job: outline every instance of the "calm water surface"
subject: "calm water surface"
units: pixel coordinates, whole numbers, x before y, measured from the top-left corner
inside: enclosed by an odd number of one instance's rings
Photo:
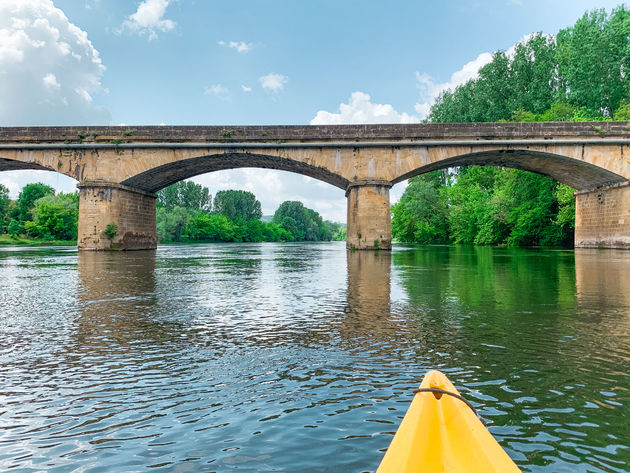
[[[495,436],[524,472],[630,472],[630,251],[545,251],[458,247],[397,248],[391,253],[346,253],[342,243],[324,244],[258,244],[161,247],[155,252],[77,254],[75,249],[0,249],[0,471],[22,472],[236,471],[241,472],[374,472],[412,398],[412,392],[428,369],[441,369],[478,408]]]

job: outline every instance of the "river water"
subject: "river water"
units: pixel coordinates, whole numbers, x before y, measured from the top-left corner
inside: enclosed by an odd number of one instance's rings
[[[374,472],[426,371],[440,368],[478,409],[493,434],[524,472],[630,472],[630,252],[603,250],[549,251],[463,247],[396,247],[393,252],[346,252],[343,243],[162,246],[155,252],[81,253],[73,249],[0,249],[0,471],[101,472],[159,471],[188,472]]]

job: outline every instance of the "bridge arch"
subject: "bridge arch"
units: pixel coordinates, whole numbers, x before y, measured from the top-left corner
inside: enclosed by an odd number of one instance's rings
[[[35,162],[27,162],[19,160],[11,159],[0,156],[0,172],[5,171],[12,171],[35,170],[42,170],[55,172],[59,172],[58,170],[51,168]]]
[[[199,175],[216,171],[244,168],[262,168],[286,171],[307,176],[330,184],[345,191],[350,183],[348,179],[325,168],[287,157],[256,153],[242,152],[231,152],[226,153],[203,155],[179,160],[160,165],[141,172],[124,180],[120,184],[148,192],[155,192],[176,182]]]
[[[548,152],[521,149],[508,148],[464,153],[446,157],[419,166],[404,173],[392,180],[392,184],[435,170],[470,165],[495,166],[513,168],[528,171],[547,176],[580,191],[620,184],[626,182],[627,178],[608,169],[574,157]]]

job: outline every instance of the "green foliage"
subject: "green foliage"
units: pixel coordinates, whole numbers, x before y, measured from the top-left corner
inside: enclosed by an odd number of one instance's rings
[[[115,222],[111,222],[106,225],[105,231],[104,229],[103,234],[111,240],[118,234],[118,227],[116,223]]]
[[[56,195],[46,195],[35,201],[32,211],[33,220],[24,222],[24,230],[28,236],[45,240],[77,240],[78,204],[78,194],[68,194],[60,193]]]
[[[212,206],[212,200],[208,188],[195,183],[191,181],[180,181],[158,191],[158,204],[169,209],[180,207],[195,210],[203,210],[210,211]]]
[[[630,87],[630,55],[628,39],[630,35],[630,12],[623,5],[608,14],[602,9],[588,12],[571,27],[562,30],[554,37],[537,34],[516,46],[514,54],[511,58],[501,51],[497,52],[490,63],[481,68],[478,78],[469,81],[453,90],[445,91],[439,96],[428,117],[433,122],[475,122],[507,120],[516,121],[568,121],[599,120],[612,117],[614,112],[621,109]],[[630,116],[629,112],[620,111],[618,120]]]
[[[36,201],[41,198],[47,195],[54,195],[54,189],[47,185],[40,183],[32,183],[24,186],[18,197],[17,204],[18,217],[21,222],[33,220],[33,216],[32,211]]]
[[[445,208],[443,196],[440,191],[440,179],[435,178],[442,171],[435,171],[429,174],[410,179],[409,184],[399,202],[393,206],[392,233],[395,238],[402,241],[413,241],[421,243],[448,242],[448,236],[445,216],[449,211]]]
[[[226,190],[217,192],[214,199],[214,212],[224,215],[233,220],[239,218],[246,221],[253,219],[259,220],[262,216],[261,205],[253,193],[247,191],[237,190]]]
[[[228,242],[231,241],[240,241],[237,237],[238,233],[236,224],[226,216],[222,214],[209,214],[200,210],[197,214],[190,218],[183,230],[183,232],[189,240],[218,241]]]
[[[561,30],[557,36],[557,53],[558,75],[565,86],[566,96],[569,102],[579,107],[583,107],[593,115],[611,116],[627,93],[630,79],[627,74],[630,63],[630,56],[628,52],[628,38],[630,34],[630,13],[624,6],[620,6],[607,15],[605,10],[596,10],[586,13],[571,27]]]
[[[608,14],[603,10],[588,12],[571,27],[563,29],[554,37],[537,34],[517,45],[511,58],[501,51],[494,54],[491,62],[480,69],[478,77],[452,90],[445,91],[438,97],[429,114],[430,122],[513,121],[520,122],[545,121],[602,121],[614,116],[614,120],[630,120],[630,41],[630,11],[622,5]],[[401,201],[393,207],[392,231],[395,238],[407,241],[436,242],[447,240],[459,243],[523,245],[554,245],[571,243],[574,231],[575,200],[572,189],[542,176],[512,169],[468,167],[452,171],[451,182],[432,184],[428,181],[412,180]],[[593,126],[593,130],[603,136],[609,132],[605,127]],[[443,216],[443,223],[436,219],[436,215]]]
[[[189,208],[178,206],[172,207],[158,207],[156,210],[157,233],[158,241],[166,243],[180,242],[182,239],[182,234],[183,230],[191,216],[195,215],[195,210]]]
[[[301,202],[295,201],[286,201],[282,203],[274,214],[273,221],[292,234],[296,241],[330,241],[334,235],[330,224],[325,223],[319,214],[313,210],[305,207]]]
[[[15,219],[11,219],[6,232],[12,236],[16,237],[23,233],[24,229],[23,226],[20,222]]]
[[[0,233],[3,233],[9,224],[10,218],[11,205],[11,201],[9,198],[9,190],[5,185],[0,184]]]

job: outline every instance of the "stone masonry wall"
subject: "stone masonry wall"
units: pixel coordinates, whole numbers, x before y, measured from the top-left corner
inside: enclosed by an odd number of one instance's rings
[[[235,142],[316,141],[320,142],[342,140],[409,140],[474,139],[583,138],[599,138],[630,137],[630,122],[545,122],[517,123],[454,123],[408,124],[342,125],[266,126],[119,126],[93,127],[86,126],[50,127],[0,127],[0,143],[52,143],[56,142],[81,143],[108,143],[114,140],[122,142]]]
[[[109,249],[124,250],[153,249],[157,247],[155,197],[151,194],[132,190],[116,184],[84,183],[80,184],[79,211],[78,248],[84,250],[100,250]],[[113,221],[117,226],[118,231],[115,237],[111,240],[103,233],[107,225]]]
[[[369,249],[391,249],[391,224],[389,190],[389,185],[367,185],[363,186],[353,186],[347,192],[347,231],[346,244],[347,248],[360,250]]]
[[[576,214],[575,247],[594,248],[617,248],[630,249],[630,184],[626,184],[606,189],[601,189],[590,192],[578,193],[576,197]]]

